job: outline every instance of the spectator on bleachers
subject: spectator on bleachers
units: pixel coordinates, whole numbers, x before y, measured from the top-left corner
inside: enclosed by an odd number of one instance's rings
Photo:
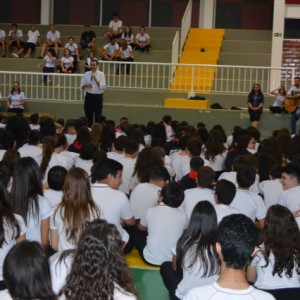
[[[251,126],[256,127],[258,127],[261,115],[263,111],[264,99],[264,94],[262,93],[260,85],[256,83],[257,84],[253,84],[252,89],[248,95],[248,99],[247,101],[248,107],[248,111],[250,116]]]
[[[12,90],[10,92],[8,96],[7,103],[7,112],[22,113],[24,110],[24,105],[26,102],[26,97],[23,91],[22,92],[20,86],[19,82],[13,82]]]
[[[135,42],[135,50],[139,50],[143,52],[148,51],[150,51],[151,47],[151,42],[149,34],[147,34],[144,26],[141,26],[140,29],[139,33],[136,35]]]
[[[120,49],[119,45],[116,41],[116,37],[115,36],[111,36],[113,37],[110,37],[110,43],[107,44],[102,47],[104,48],[100,48],[99,53],[101,58],[106,61],[112,61],[119,60],[120,58]]]
[[[90,49],[93,53],[95,56],[96,48],[96,35],[94,31],[92,30],[90,25],[86,25],[85,24],[83,33],[81,35],[80,41],[78,47],[79,45],[79,57],[81,57],[84,49],[90,48]]]
[[[18,50],[23,46],[23,34],[22,30],[18,29],[18,25],[14,23],[15,24],[12,24],[10,32],[9,30],[8,38],[9,36],[8,49],[9,53],[13,54],[12,53],[13,47],[17,47],[17,51]]]
[[[56,28],[54,24],[51,24],[50,27],[50,31],[47,32],[46,40],[45,44],[44,42],[41,49],[41,53],[39,57],[42,60],[46,51],[46,48],[54,48],[56,58],[58,55],[58,51],[60,46],[61,48],[61,43],[60,41],[61,35],[60,33]]]
[[[6,55],[6,34],[4,30],[2,29],[0,29],[0,39],[1,53],[1,57],[5,57]]]
[[[109,38],[114,37],[116,38],[121,37],[122,33],[122,29],[123,23],[119,18],[119,16],[117,13],[113,13],[112,15],[112,19],[109,23],[109,27],[107,32],[106,35]]]
[[[75,73],[77,70],[77,64],[80,58],[79,55],[78,46],[74,41],[74,36],[73,38],[72,36],[68,38],[68,42],[66,43],[64,47],[65,49],[69,49],[74,60],[73,61],[73,67]]]
[[[90,65],[93,60],[95,57],[94,52],[92,51],[90,51],[88,56],[83,62],[83,64],[85,72],[90,71],[91,69]]]
[[[38,113],[34,113],[30,116],[30,120],[29,127],[30,125],[30,130],[38,130],[38,131],[40,130],[40,126],[39,122],[40,122],[39,114]]]
[[[11,53],[11,56],[17,58],[24,52],[26,53],[24,56],[24,58],[29,58],[32,52],[34,52],[37,44],[41,45],[40,36],[40,34],[35,24],[32,24],[30,29],[27,34],[28,38],[27,42],[23,42],[20,48],[17,52],[18,53]]]
[[[133,49],[134,47],[134,36],[132,32],[131,26],[126,26],[124,32],[122,34],[121,38],[126,40],[126,43],[132,47]]]
[[[55,64],[56,56],[55,51],[51,48],[47,50],[46,54],[43,59],[43,60],[44,61],[37,65],[38,68],[42,66],[43,66],[43,73],[54,73],[55,69]],[[46,75],[43,76],[43,81],[46,86],[48,82],[48,76]]]
[[[61,58],[61,63],[58,67],[57,65],[57,70],[61,73],[73,73],[75,72],[74,65],[74,59],[71,55],[71,51],[68,49],[64,49],[64,52],[62,57]]]
[[[189,224],[172,249],[173,260],[164,262],[161,266],[160,271],[163,281],[169,292],[170,299],[183,299],[186,294],[193,288],[206,285],[216,281],[220,271],[220,263],[215,246],[217,239],[217,226],[218,226],[216,213],[212,204],[207,201],[202,201],[197,204],[193,210]]]
[[[277,88],[271,91],[270,94],[277,96],[272,106],[269,108],[272,113],[282,113],[284,110],[284,103],[286,96],[287,93],[284,86],[282,86],[282,85]]]
[[[131,46],[127,44],[125,39],[121,39],[120,44],[121,45],[120,50],[120,61],[129,62],[133,62],[134,60]],[[120,71],[118,67],[117,72],[117,73],[126,73],[128,76],[130,73],[130,69],[131,65],[129,64],[121,64],[121,72]],[[125,72],[124,71],[125,68]]]

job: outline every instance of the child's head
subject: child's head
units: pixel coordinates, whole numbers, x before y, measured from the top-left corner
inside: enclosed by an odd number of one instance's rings
[[[197,179],[197,183],[199,187],[204,188],[210,188],[213,182],[215,175],[215,173],[211,167],[205,166],[203,166],[199,168]]]
[[[217,182],[215,188],[215,192],[216,202],[226,205],[230,205],[235,196],[236,192],[236,186],[231,182],[227,180],[223,179]]]
[[[165,167],[161,166],[156,166],[158,167],[153,168],[150,174],[150,182],[155,182],[155,184],[161,187],[163,187],[166,183],[166,182],[170,180],[170,176],[168,171]]]
[[[162,202],[166,205],[170,207],[176,208],[180,206],[182,203],[184,199],[184,193],[177,182],[169,182],[171,183],[167,183],[162,189],[161,192]]]
[[[37,113],[35,113],[31,115],[30,118],[30,123],[33,124],[38,124],[39,120],[39,114]]]
[[[65,176],[66,178],[67,171],[64,167],[60,166],[55,166],[51,168],[48,173],[48,184],[50,189],[58,191],[62,191],[63,190],[63,186],[65,181]]]
[[[270,169],[269,174],[270,179],[280,179],[281,177],[282,170],[282,166],[280,164],[276,164]]]
[[[238,167],[237,172],[236,179],[239,187],[242,188],[246,189],[250,188],[251,185],[254,184],[256,175],[255,169],[251,166],[246,164],[243,164]]]
[[[68,36],[68,42],[71,46],[74,42],[74,37],[70,36],[69,38]]]
[[[198,172],[200,168],[200,167],[204,166],[204,160],[198,156],[195,156],[191,158],[190,163],[190,169],[191,171],[195,171]]]

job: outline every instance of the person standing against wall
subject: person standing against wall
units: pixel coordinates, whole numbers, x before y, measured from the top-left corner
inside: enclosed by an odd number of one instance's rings
[[[99,122],[102,114],[103,102],[103,93],[106,87],[106,81],[105,76],[103,72],[98,70],[98,66],[99,64],[97,59],[93,59],[90,65],[91,71],[86,72],[83,77],[81,81],[81,87],[85,94],[85,101],[84,106],[85,116],[87,117],[90,127],[93,123],[93,116],[95,122]]]

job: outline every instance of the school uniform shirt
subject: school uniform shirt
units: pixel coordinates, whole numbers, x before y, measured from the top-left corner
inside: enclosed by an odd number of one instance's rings
[[[264,199],[264,203],[267,211],[269,207],[273,205],[278,204],[279,198],[283,190],[282,185],[280,181],[280,179],[275,179],[273,180],[267,180],[263,181],[258,184],[258,188],[261,195],[263,195]]]
[[[31,157],[36,161],[39,166],[41,163],[43,152],[42,148],[38,146],[34,145],[24,144],[23,146],[18,149],[18,153],[19,152],[21,157]]]
[[[188,222],[188,218],[184,211],[178,208],[173,208],[168,206],[161,202],[160,204],[154,207],[148,209],[142,217],[140,221],[141,225],[147,227],[148,229],[147,243],[143,251],[143,254],[146,261],[154,265],[161,265],[165,261],[172,261],[172,249],[173,245],[177,242],[183,231],[186,227]]]
[[[0,149],[0,162],[3,158],[4,154],[5,154],[6,150],[2,149]]]
[[[275,262],[275,258],[272,250],[268,258],[269,263],[266,268],[266,261],[264,258],[262,251],[258,251],[256,255],[251,262],[251,266],[256,267],[257,279],[254,286],[259,289],[263,289],[267,290],[287,288],[296,288],[300,287],[300,276],[297,272],[298,266],[294,260],[295,265],[290,278],[283,272],[280,277],[277,273],[273,276],[272,274]],[[264,247],[262,244],[261,248],[263,249]]]
[[[76,248],[77,244],[76,242],[72,242],[68,240],[64,223],[63,222],[64,208],[60,207],[58,210],[54,209],[50,221],[50,229],[53,230],[57,231],[58,237],[58,250],[60,251],[65,250],[72,249]],[[98,217],[94,212],[90,211],[90,218],[89,220],[90,222],[98,218]]]
[[[176,175],[176,181],[179,181],[181,179],[180,176],[180,165],[182,162],[189,161],[190,159],[188,155],[181,156],[180,153],[182,151],[177,151],[179,152],[174,152],[171,154],[170,155],[171,162],[171,166],[173,169]]]
[[[241,213],[247,216],[254,222],[256,218],[257,219],[260,220],[265,218],[266,216],[266,208],[261,197],[261,196],[258,195],[248,190],[245,190],[237,189],[236,194],[230,206],[240,210]]]
[[[77,136],[77,134],[71,134],[65,133],[65,136],[67,140],[67,144],[70,145],[76,140]]]
[[[23,37],[23,33],[22,30],[18,29],[17,30],[16,32],[15,32],[11,30],[9,32],[8,36],[12,38],[13,39],[21,38]]]
[[[13,104],[19,103],[21,101],[25,100],[26,98],[24,94],[24,92],[19,92],[21,93],[12,92],[14,93],[10,93],[7,98],[9,99],[10,103],[10,108],[19,108],[24,109],[23,105],[13,106]]]
[[[54,68],[55,66],[55,62],[56,58],[54,57],[52,57],[52,60],[49,55],[46,55],[45,57],[44,55],[45,67],[50,68]]]
[[[66,169],[68,170],[72,168],[75,164],[75,160],[78,156],[79,158],[79,153],[71,152],[66,150],[61,152],[57,155],[60,157],[65,161],[66,165]]]
[[[71,55],[76,55],[76,50],[78,49],[78,45],[76,43],[70,44],[71,43],[66,43],[64,48],[67,49],[69,49],[71,53]]]
[[[57,40],[55,39],[60,39],[61,35],[59,31],[55,30],[55,32],[49,31],[47,33],[47,37],[46,35],[47,40],[49,40],[53,43]]]
[[[118,161],[123,165],[122,178],[122,183],[118,189],[128,195],[130,190],[130,181],[133,175],[136,162],[136,159],[126,157],[123,158]]]
[[[4,30],[0,30],[0,39],[7,37],[6,36],[6,35]]]
[[[223,218],[229,215],[236,214],[240,214],[241,212],[241,211],[235,208],[230,206],[231,205],[218,204],[214,206],[216,212],[217,218],[218,223],[220,223]]]
[[[279,198],[279,204],[284,206],[288,208],[292,211],[298,210],[300,207],[300,186],[295,186],[297,187],[290,188],[286,190],[283,190]]]
[[[100,211],[101,216],[100,217],[110,223],[114,224],[117,228],[120,234],[123,241],[127,243],[129,239],[129,235],[123,228],[120,223],[120,219],[128,220],[132,218],[133,216],[129,203],[127,196],[122,192],[111,188],[106,184],[96,183],[91,185],[91,189],[92,197],[94,201],[98,207]]]
[[[213,161],[211,160],[206,159],[203,150],[202,153],[200,156],[204,161],[204,166],[208,166],[212,168],[215,171],[221,171],[225,169],[225,167],[224,165],[228,151],[226,149],[223,153],[216,155]]]
[[[90,159],[91,160],[86,160],[79,157],[78,156],[75,160],[75,167],[78,167],[86,171],[86,172],[90,177],[91,171],[91,169],[93,165],[93,161]]]
[[[191,189],[185,190],[184,194],[185,194],[184,200],[181,206],[181,207],[185,212],[190,219],[190,217],[194,208],[198,202],[207,200],[208,201],[213,205],[217,204],[215,202],[214,195],[212,190],[208,188],[201,188],[197,187]]]
[[[121,27],[122,29],[123,23],[121,20],[116,20],[118,21],[111,20],[109,23],[109,27],[113,32],[117,32]]]
[[[233,171],[229,171],[231,172],[224,172],[220,175],[218,180],[225,179],[234,183],[237,188],[238,188],[238,184],[236,178],[236,176],[237,172]],[[254,184],[250,186],[249,190],[257,194],[259,193],[258,187],[259,179],[259,175],[257,174],[256,173],[255,180]]]
[[[182,268],[183,274],[183,278],[178,285],[175,294],[179,299],[183,299],[186,294],[193,288],[200,286],[204,286],[210,284],[214,282],[218,279],[219,274],[215,274],[207,277],[203,277],[204,273],[203,266],[198,258],[195,263],[190,267],[191,261],[192,250],[197,251],[194,249],[190,249],[186,254],[183,261]],[[176,247],[172,247],[172,253],[175,257],[177,255],[176,251]],[[207,260],[211,259],[207,256],[207,250],[204,254]]]
[[[51,207],[47,201],[44,196],[39,195],[38,197],[39,213],[36,217],[34,214],[33,216],[31,208],[28,213],[27,220],[27,225],[28,231],[27,229],[26,239],[32,241],[36,241],[40,243],[41,243],[41,223],[42,221],[47,219],[48,218],[52,215],[52,211]]]
[[[48,179],[48,173],[51,168],[55,166],[61,166],[65,168],[66,168],[66,162],[64,158],[58,154],[56,153],[52,153],[51,158],[50,160],[43,179],[43,183],[46,183]]]
[[[107,158],[115,160],[119,162],[121,162],[121,160],[125,158],[125,156],[123,152],[122,154],[112,151],[111,152],[107,152]]]
[[[186,175],[190,172],[190,162],[191,158],[189,157],[185,159],[180,161],[178,168],[178,172],[176,176],[176,177],[179,181]]]
[[[67,57],[63,56],[61,59],[61,60],[63,64],[64,68],[69,68],[74,61],[74,58],[71,56]]]
[[[121,37],[121,38],[126,40],[127,44],[131,43],[134,39],[134,35],[132,33],[129,37],[127,34],[126,36],[124,32]]]
[[[6,256],[9,251],[16,243],[16,239],[17,231],[15,227],[13,232],[12,228],[8,225],[5,219],[3,221],[3,225],[5,241],[0,249],[0,281],[3,281],[3,266],[4,260]],[[27,230],[27,228],[22,217],[18,214],[14,214],[15,217],[20,229],[20,235],[22,235],[26,234]]]
[[[132,57],[133,59],[132,51],[132,47],[129,45],[127,45],[126,49],[123,49],[121,46],[120,49],[121,57],[123,58],[127,58]]]
[[[116,41],[114,44],[109,43],[104,46],[103,49],[106,50],[106,54],[110,56],[114,56],[113,55],[116,51],[120,49],[119,45]]]
[[[32,31],[33,30],[29,30],[27,34],[28,38],[27,43],[31,43],[36,44],[38,40],[38,39],[40,36],[40,34],[38,30]]]
[[[142,36],[139,32],[136,36],[136,41],[140,43],[141,44],[146,44],[148,39],[151,37],[146,33],[143,35]]]
[[[160,195],[161,188],[151,183],[140,183],[133,189],[130,195],[130,204],[133,214],[136,219],[141,219],[143,215],[149,208],[154,207],[158,204],[158,200]]]
[[[29,124],[30,129],[33,130],[38,130],[39,132],[40,128],[40,126],[38,123],[37,125],[33,124]]]
[[[266,292],[256,289],[252,286],[250,286],[246,289],[240,290],[225,288],[221,287],[217,282],[215,282],[207,286],[199,287],[195,288],[190,291],[184,299],[185,300],[225,300],[223,299],[230,300],[275,300],[275,298],[270,294]]]
[[[44,189],[44,196],[47,201],[53,210],[56,207],[60,204],[62,200],[63,192],[61,191],[54,190],[50,188],[48,189]]]

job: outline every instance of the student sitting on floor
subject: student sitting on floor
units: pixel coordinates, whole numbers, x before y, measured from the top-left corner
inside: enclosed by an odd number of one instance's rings
[[[263,291],[257,290],[246,281],[245,269],[250,260],[255,254],[256,250],[255,246],[257,241],[258,230],[251,220],[246,216],[239,214],[235,214],[226,217],[222,220],[218,228],[218,234],[216,248],[218,254],[221,262],[221,270],[220,275],[217,281],[209,285],[195,288],[190,291],[184,299],[185,300],[206,300],[211,299],[218,300],[229,299],[231,300],[236,299],[251,300],[249,299],[270,300],[275,299],[273,296]]]
[[[231,182],[227,180],[223,179],[217,182],[215,186],[215,200],[216,202],[215,209],[217,216],[218,223],[226,216],[228,215],[242,213],[237,209],[235,208],[230,206],[236,194],[236,186]]]
[[[172,300],[181,299],[194,287],[206,285],[216,281],[220,270],[219,259],[215,248],[215,244],[217,239],[217,218],[215,210],[212,204],[207,201],[202,201],[197,204],[193,210],[190,221],[188,226],[179,239],[176,246],[172,249],[173,255],[172,262],[168,261],[163,263],[160,269],[161,276],[168,290]]]
[[[138,225],[138,227],[130,236],[130,240],[146,263],[153,265],[159,266],[165,261],[170,261],[172,258],[172,254],[171,249],[178,239],[187,225],[188,220],[186,215],[179,207],[183,200],[183,194],[178,183],[173,182],[165,185],[162,190],[158,205],[148,209],[142,217]]]

